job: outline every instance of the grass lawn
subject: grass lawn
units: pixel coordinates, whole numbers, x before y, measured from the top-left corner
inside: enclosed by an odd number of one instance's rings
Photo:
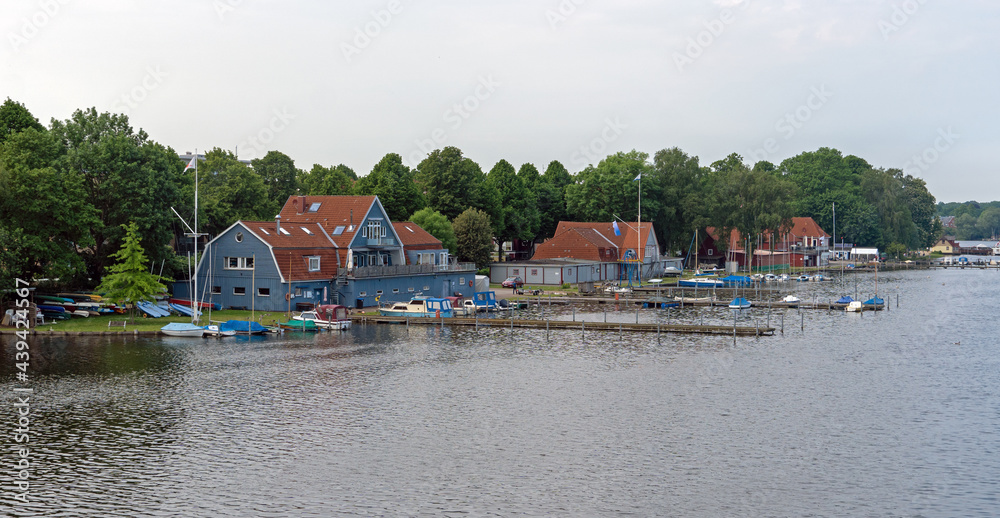
[[[157,331],[166,324],[173,322],[191,322],[189,317],[172,315],[168,317],[154,318],[137,315],[134,320],[129,321],[128,315],[115,314],[86,317],[74,317],[70,320],[45,321],[47,322],[34,328],[39,331],[91,332],[122,331],[121,325],[109,329],[109,321],[127,321],[126,331]],[[251,320],[251,312],[240,310],[212,311],[211,322],[219,322],[229,320]],[[272,325],[275,321],[279,322],[287,320],[284,312],[271,312],[255,311],[252,319],[265,325]],[[208,313],[204,312],[199,322],[200,325],[209,325]]]

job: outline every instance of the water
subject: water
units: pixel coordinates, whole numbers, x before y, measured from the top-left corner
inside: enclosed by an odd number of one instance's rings
[[[748,338],[562,331],[422,327],[356,326],[349,333],[217,340],[90,337],[33,340],[32,506],[19,509],[42,516],[609,516],[996,516],[1000,511],[996,488],[1000,482],[1000,392],[995,315],[1000,272],[950,270],[879,273],[879,291],[891,310],[863,315],[828,311],[771,310],[771,326],[785,328],[774,337]],[[847,294],[868,298],[874,291],[874,275],[861,272],[832,283],[789,283],[785,289],[807,300],[831,300]],[[687,309],[683,311],[641,310],[640,321],[732,323],[729,309]],[[13,446],[13,341],[6,335],[1,388],[6,405],[0,424],[7,446]],[[634,305],[577,307],[576,319],[633,322]],[[563,319],[575,318],[572,308],[553,305],[530,312]],[[742,325],[766,322],[767,309],[737,315]],[[5,490],[15,458],[9,447],[3,450]]]

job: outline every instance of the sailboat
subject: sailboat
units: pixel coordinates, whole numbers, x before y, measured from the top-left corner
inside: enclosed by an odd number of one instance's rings
[[[188,225],[172,207],[171,208],[191,233],[187,234],[194,239],[194,273],[192,277],[191,300],[191,323],[171,323],[161,328],[161,332],[170,336],[200,337],[204,335],[205,329],[196,323],[200,314],[196,307],[197,291],[197,277],[198,265],[197,242],[200,235],[197,231],[198,203],[198,154],[196,149],[195,154],[184,170],[195,167],[195,177],[194,230]]]

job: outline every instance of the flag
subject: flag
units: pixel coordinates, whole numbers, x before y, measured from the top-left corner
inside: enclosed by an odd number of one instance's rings
[[[634,181],[640,180],[641,177],[641,173],[640,173],[634,178],[633,182]]]
[[[613,221],[613,226],[614,232],[616,236],[620,236],[621,234],[620,228],[619,227],[617,223],[617,221]]]
[[[197,156],[194,156],[189,162],[186,166],[184,170],[185,171],[192,168],[196,168],[197,160]]]

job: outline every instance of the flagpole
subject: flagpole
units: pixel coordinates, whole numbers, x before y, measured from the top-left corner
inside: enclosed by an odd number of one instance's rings
[[[636,252],[637,264],[637,281],[641,287],[641,268],[642,260],[640,255],[641,239],[641,171],[638,176],[638,207],[637,214],[638,212],[637,221],[637,248]]]

